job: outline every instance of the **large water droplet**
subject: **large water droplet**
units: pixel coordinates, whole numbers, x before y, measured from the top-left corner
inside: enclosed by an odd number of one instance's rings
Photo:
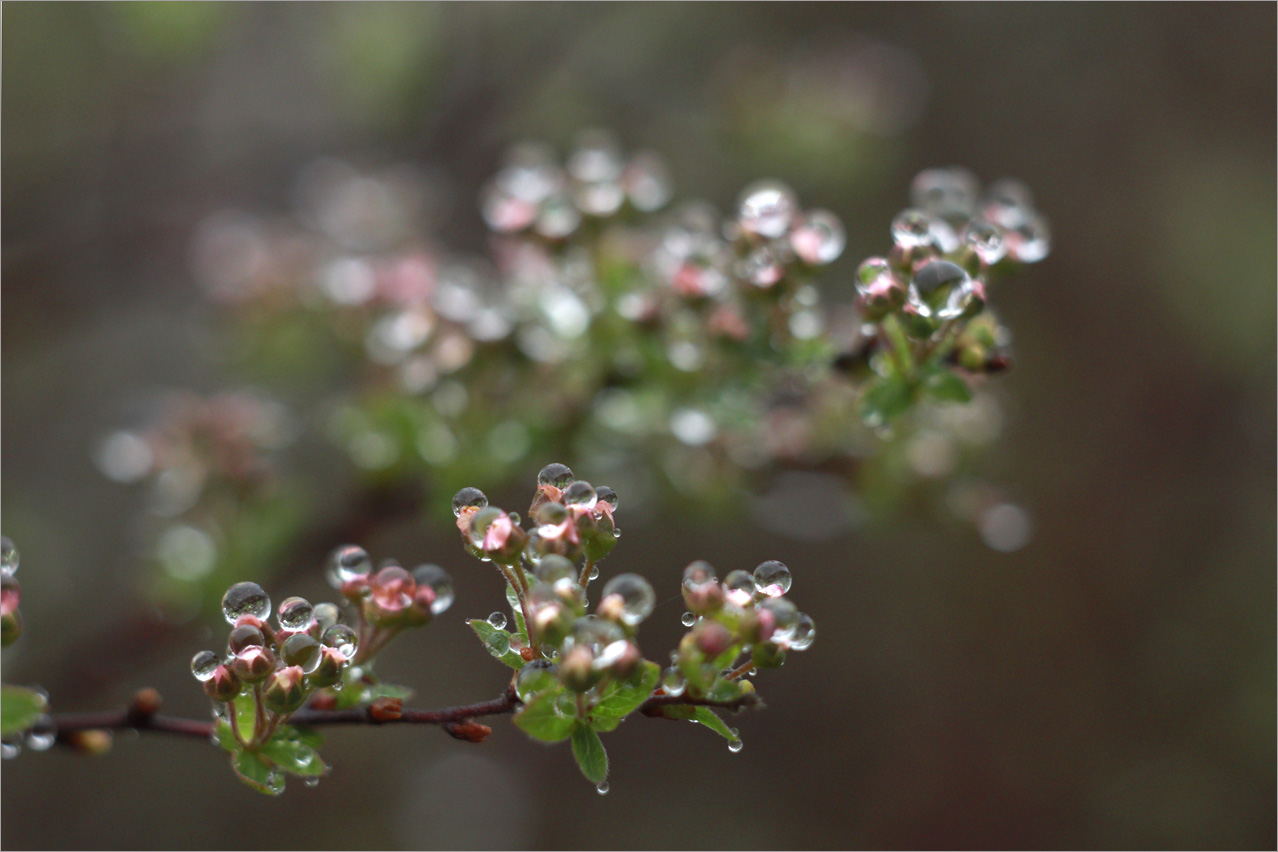
[[[732,603],[738,607],[745,607],[751,602],[757,589],[754,576],[750,572],[738,569],[731,572],[725,577],[723,584],[727,598]]]
[[[341,611],[336,605],[330,602],[322,602],[314,606],[314,617],[317,624],[322,632],[340,621],[341,617]]]
[[[620,600],[619,613],[622,621],[629,626],[637,625],[649,616],[655,606],[656,598],[655,593],[650,583],[639,574],[625,573],[612,578],[603,588],[602,601],[606,601],[615,594]]]
[[[816,633],[814,622],[808,614],[800,613],[798,617],[788,644],[790,649],[803,652],[813,644]]]
[[[595,489],[598,503],[607,504],[615,510],[618,504],[618,498],[616,492],[611,488],[607,486],[600,486]]]
[[[788,231],[798,210],[798,201],[792,190],[783,183],[773,180],[761,180],[748,185],[739,196],[737,221],[744,231],[771,239],[779,238]]]
[[[770,597],[778,597],[787,593],[791,587],[792,577],[790,570],[783,563],[773,560],[762,562],[755,570],[753,576],[757,591]]]
[[[499,629],[505,629],[507,622],[507,618],[504,613],[498,612],[493,612],[488,616],[487,621],[492,627]]]
[[[569,485],[564,491],[563,502],[565,506],[589,511],[593,509],[597,502],[597,493],[591,484],[583,480],[578,480]]]
[[[557,682],[557,666],[548,660],[534,660],[527,663],[520,669],[515,678],[515,690],[521,701],[527,702],[535,694],[549,687]]]
[[[963,268],[952,262],[941,260],[933,260],[920,267],[910,283],[908,300],[921,316],[941,320],[957,319],[972,304],[977,294],[975,282]]]
[[[293,635],[286,639],[281,648],[281,655],[285,663],[290,666],[298,666],[307,674],[314,672],[322,659],[322,647],[319,642],[308,634],[299,633]]]
[[[230,587],[224,596],[222,602],[222,609],[227,622],[233,624],[242,616],[252,615],[264,621],[271,613],[271,600],[259,584],[251,582],[241,582]]]
[[[12,577],[19,567],[20,555],[13,542],[8,536],[0,537],[0,575],[7,577]]]
[[[450,608],[455,599],[455,589],[451,576],[443,569],[437,565],[428,563],[418,566],[412,573],[413,578],[419,586],[426,586],[432,589],[435,595],[435,599],[431,604],[431,611],[433,615],[438,615]]]
[[[558,463],[552,463],[544,467],[539,473],[537,479],[539,485],[549,485],[561,489],[565,488],[575,480],[575,476],[568,466]]]
[[[210,650],[203,650],[194,655],[191,661],[191,670],[196,679],[202,682],[209,680],[213,675],[220,663],[220,659],[216,653]]]
[[[796,255],[809,265],[823,265],[831,263],[841,255],[846,243],[846,233],[840,220],[831,212],[824,210],[814,210],[806,212],[790,235],[790,244]]]
[[[294,596],[285,599],[279,606],[277,617],[280,626],[286,630],[305,631],[310,627],[314,620],[314,607],[305,598]]]
[[[339,589],[346,583],[357,578],[366,576],[372,572],[373,568],[371,559],[364,549],[356,545],[345,545],[335,549],[330,555],[326,573],[329,584],[335,588]]]
[[[228,650],[233,654],[237,654],[246,648],[254,646],[261,647],[265,645],[266,639],[262,630],[251,624],[243,624],[232,629],[228,637]]]
[[[921,246],[928,246],[932,244],[932,217],[923,211],[916,209],[907,209],[898,214],[891,224],[891,231],[893,242],[898,246],[904,249],[909,249]]]
[[[510,649],[510,635],[502,631],[492,633],[484,642],[489,652],[497,656],[501,656],[507,653]]]
[[[349,626],[341,623],[332,625],[326,629],[322,635],[322,644],[335,648],[345,656],[349,658],[356,652],[357,639],[356,632]]]
[[[660,684],[665,693],[672,696],[679,696],[683,694],[687,687],[686,679],[680,670],[672,666],[665,669],[663,672]]]
[[[961,236],[962,243],[973,250],[985,265],[994,265],[1006,255],[1007,249],[1002,228],[992,223],[978,218],[970,221],[965,227]]]
[[[488,505],[488,499],[484,493],[477,488],[465,487],[458,491],[452,499],[452,508],[454,516],[460,516],[463,509],[468,508],[482,509]]]

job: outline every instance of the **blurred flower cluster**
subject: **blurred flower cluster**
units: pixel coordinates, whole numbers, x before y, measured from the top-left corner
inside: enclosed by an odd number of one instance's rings
[[[5,683],[0,688],[3,692],[3,718],[0,722],[0,757],[11,759],[17,757],[25,747],[35,751],[43,751],[52,747],[57,737],[57,730],[48,712],[48,694],[39,687],[26,687]],[[22,636],[23,622],[19,608],[21,600],[21,588],[15,576],[20,564],[20,554],[12,540],[6,536],[0,536],[0,646],[8,648]]]

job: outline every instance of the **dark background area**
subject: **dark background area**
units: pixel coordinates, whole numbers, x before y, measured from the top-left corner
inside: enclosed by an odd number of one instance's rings
[[[841,274],[883,247],[912,175],[926,166],[964,164],[987,180],[1008,174],[1027,180],[1053,226],[1054,253],[994,296],[1016,338],[1017,368],[1003,381],[1008,426],[986,463],[1034,514],[1036,534],[1028,548],[1005,555],[924,515],[820,544],[790,541],[725,518],[717,524],[668,514],[630,531],[612,560],[670,592],[687,561],[702,556],[727,569],[779,557],[795,570],[794,600],[815,618],[820,634],[812,650],[756,680],[769,708],[737,719],[746,747],[739,755],[697,727],[638,718],[609,736],[613,792],[601,798],[579,777],[566,748],[542,748],[502,720],[480,748],[419,728],[335,731],[324,749],[336,773],[271,801],[238,784],[217,752],[198,742],[121,736],[107,757],[25,753],[3,765],[2,837],[5,848],[856,847],[1273,847],[1275,843],[1275,7],[1271,4],[359,4],[8,4],[3,17],[3,527],[21,548],[26,637],[3,657],[5,681],[51,683],[70,668],[118,651],[100,631],[134,594],[140,570],[132,524],[142,501],[97,473],[90,453],[139,389],[186,386],[209,392],[232,382],[208,356],[204,316],[188,267],[189,237],[203,218],[224,206],[282,211],[299,168],[328,153],[374,164],[418,160],[444,177],[454,200],[440,239],[472,251],[483,244],[473,197],[508,143],[533,135],[562,145],[584,127],[610,126],[629,144],[665,154],[680,190],[726,205],[749,179],[775,175],[844,218],[850,234]],[[462,623],[499,607],[500,582],[467,562],[447,530],[404,522],[380,530],[369,549],[437,560],[458,577],[459,602],[441,622],[402,641],[380,668],[417,688],[420,707],[472,701],[498,693],[505,680]],[[830,117],[837,99],[812,72],[782,94],[749,83],[760,64],[801,67],[810,55],[838,55],[868,38],[890,47],[878,127],[856,129]],[[186,669],[198,641],[54,707],[68,711],[118,705],[139,685],[158,686],[171,713],[205,715],[208,704]],[[643,633],[650,657],[677,640],[679,603],[667,602]]]

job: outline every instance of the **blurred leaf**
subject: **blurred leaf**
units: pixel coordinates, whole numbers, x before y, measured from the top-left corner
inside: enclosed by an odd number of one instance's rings
[[[509,643],[511,635],[508,631],[495,627],[483,619],[470,619],[468,623],[483,643],[486,651],[503,663],[517,670],[523,667],[524,663],[523,657],[517,652],[509,649]],[[491,643],[500,636],[504,636],[507,649],[504,653],[497,653]]]
[[[579,724],[572,731],[572,751],[583,774],[588,780],[601,785],[606,779],[608,772],[608,760],[606,751],[597,733],[587,725]]]
[[[969,402],[972,397],[970,387],[961,377],[951,370],[943,366],[937,366],[930,369],[925,376],[922,385],[924,392],[930,399],[941,402]]]
[[[240,745],[236,740],[229,724],[224,720],[219,719],[216,723],[214,733],[220,747],[228,752],[234,752],[240,749]]]
[[[278,795],[283,792],[284,786],[281,774],[257,753],[245,751],[239,751],[232,756],[232,766],[237,776],[250,787],[267,795]]]
[[[862,398],[860,408],[862,419],[870,426],[886,425],[909,409],[912,399],[911,386],[899,376],[894,375],[889,377],[880,377],[870,383]]]
[[[576,722],[575,717],[561,714],[557,708],[558,699],[564,693],[561,688],[536,695],[514,718],[514,723],[532,737],[548,742],[558,742],[571,736]]]
[[[28,729],[39,715],[47,709],[47,702],[43,695],[31,689],[5,684],[0,691],[0,735],[9,736]]]

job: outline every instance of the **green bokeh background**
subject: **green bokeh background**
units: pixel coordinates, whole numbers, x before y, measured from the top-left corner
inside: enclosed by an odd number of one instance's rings
[[[1009,423],[986,465],[1035,515],[1036,538],[1017,554],[993,553],[971,534],[921,514],[820,544],[791,541],[726,518],[715,524],[669,512],[646,524],[627,527],[612,570],[636,570],[671,592],[686,561],[704,556],[725,570],[774,556],[795,568],[794,598],[821,631],[813,650],[757,680],[769,709],[737,720],[747,747],[737,756],[695,726],[636,719],[606,738],[613,761],[612,792],[602,799],[577,775],[567,749],[534,745],[501,720],[486,746],[458,743],[431,729],[337,731],[325,750],[337,772],[317,788],[266,800],[236,782],[216,751],[198,742],[122,736],[109,756],[94,760],[56,751],[4,763],[0,839],[7,848],[419,848],[1274,847],[1275,837],[1275,9],[1272,4],[39,4],[8,2],[3,9],[3,529],[20,544],[27,637],[3,657],[5,681],[63,686],[51,698],[64,711],[118,705],[139,685],[157,685],[175,714],[208,712],[185,662],[212,634],[152,657],[124,680],[77,691],[64,673],[125,652],[100,635],[137,589],[140,495],[104,481],[90,462],[95,440],[123,421],[138,389],[186,386],[212,392],[230,381],[211,360],[187,249],[199,220],[222,207],[280,210],[299,167],[327,153],[378,163],[417,159],[441,171],[455,195],[441,238],[471,251],[483,245],[473,197],[508,142],[535,135],[559,144],[595,124],[666,155],[681,191],[726,205],[745,181],[768,174],[791,181],[807,204],[835,209],[850,226],[847,266],[882,248],[911,176],[922,167],[963,163],[988,180],[1008,173],[1029,181],[1054,228],[1053,256],[994,295],[1016,337],[1017,369],[1003,380]],[[462,623],[499,607],[499,580],[465,560],[452,537],[419,523],[391,523],[366,542],[376,553],[441,562],[458,578],[459,602],[441,622],[402,641],[381,669],[416,687],[423,707],[489,698],[505,681]],[[750,82],[761,63],[799,62],[813,50],[840,52],[869,36],[911,56],[929,84],[916,124],[890,135],[864,134],[833,120],[819,79],[783,100]],[[679,603],[667,602],[642,637],[651,657],[677,640]],[[323,594],[319,575],[281,593]]]

